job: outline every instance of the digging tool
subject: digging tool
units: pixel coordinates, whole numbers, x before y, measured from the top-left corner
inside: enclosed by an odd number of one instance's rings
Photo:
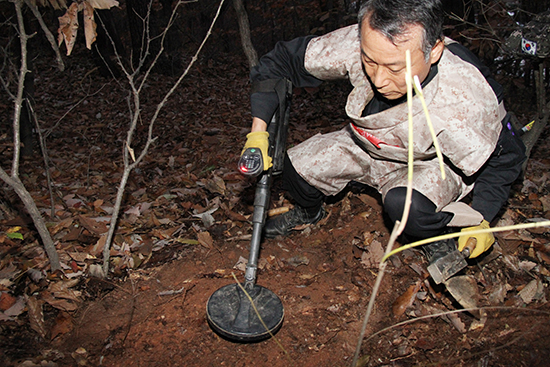
[[[428,266],[428,271],[436,284],[444,284],[447,290],[458,303],[466,309],[477,307],[477,293],[478,295],[477,285],[474,278],[466,275],[453,276],[468,265],[466,260],[475,247],[477,242],[476,238],[469,238],[463,251],[461,252],[456,249],[452,252],[437,260]]]
[[[207,303],[207,319],[212,329],[223,337],[232,341],[241,342],[254,342],[267,339],[280,329],[284,316],[284,310],[281,300],[271,291],[264,287],[255,284],[257,275],[257,268],[261,239],[269,204],[270,193],[273,176],[282,173],[286,145],[292,88],[291,82],[285,79],[278,80],[267,80],[253,85],[252,92],[276,92],[279,100],[279,107],[267,129],[269,133],[269,155],[272,159],[273,166],[265,172],[261,151],[255,147],[246,149],[238,163],[239,170],[244,174],[250,176],[259,176],[256,188],[254,203],[254,212],[252,218],[253,228],[248,262],[246,268],[243,283],[224,286],[213,293]]]
[[[428,266],[427,270],[436,284],[441,284],[464,268],[468,265],[465,259],[469,257],[471,252],[476,247],[476,238],[472,237],[468,239],[466,246],[462,252],[461,252],[456,249],[450,253],[438,259]]]

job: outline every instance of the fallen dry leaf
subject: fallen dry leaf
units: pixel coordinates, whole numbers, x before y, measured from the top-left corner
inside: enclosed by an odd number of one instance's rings
[[[501,282],[497,282],[490,288],[490,292],[488,296],[488,299],[491,305],[495,305],[502,304],[504,301],[508,291],[512,289],[512,288],[509,284]]]
[[[55,339],[57,336],[66,334],[73,329],[73,321],[71,316],[68,312],[60,311],[57,316],[51,330],[51,337],[50,335],[51,340]]]
[[[546,195],[544,196],[539,198],[540,202],[541,201],[543,208],[543,209],[545,212],[550,210],[550,195]]]
[[[240,256],[237,262],[234,266],[234,268],[241,271],[245,271],[246,269],[246,265],[248,261],[247,259],[241,256]]]
[[[80,291],[69,289],[63,291],[52,293],[53,297],[64,299],[71,300],[79,303],[82,292]]]
[[[247,222],[248,220],[248,218],[241,214],[235,212],[231,210],[226,210],[225,213],[232,221]]]
[[[534,279],[524,286],[518,293],[518,294],[525,304],[528,304],[535,300],[540,299],[544,294],[544,286],[540,280]]]
[[[384,250],[381,243],[375,239],[369,244],[367,251],[364,251],[361,258],[361,263],[367,267],[372,268],[376,268],[379,266],[380,262],[384,255]]]
[[[216,269],[214,272],[215,276],[218,277],[223,278],[227,278],[232,277],[232,271],[228,269]]]
[[[348,194],[347,196],[342,199],[341,204],[340,212],[340,216],[343,216],[351,212],[351,204],[350,199]]]
[[[73,218],[69,217],[55,224],[54,226],[50,227],[49,226],[49,230],[52,236],[53,236],[59,232],[60,231],[69,227],[73,222]]]
[[[68,252],[68,255],[75,261],[81,263],[85,262],[85,260],[92,259],[94,259],[94,257],[87,253],[75,252]]]
[[[42,301],[33,296],[27,298],[27,307],[29,319],[30,327],[40,335],[44,339],[46,340],[47,332],[44,320],[43,307],[42,308],[43,303]]]
[[[14,304],[8,309],[4,311],[4,315],[10,317],[15,317],[21,314],[25,309],[26,305],[25,298],[21,296],[19,296]]]
[[[546,253],[541,251],[537,251],[537,257],[542,261],[548,264],[550,264],[550,255],[549,255]]]
[[[106,241],[107,237],[107,234],[103,234],[105,235],[101,235],[97,242],[92,246],[88,247],[88,249],[89,253],[93,256],[97,256],[102,253],[105,246]]]
[[[480,320],[474,319],[472,322],[468,330],[471,331],[479,331],[483,329],[484,328],[487,321],[487,312],[486,312],[482,310],[480,312]]]
[[[458,314],[454,313],[449,313],[451,314],[444,315],[443,317],[447,318],[451,324],[452,325],[461,333],[466,333],[467,329],[464,323],[460,318]]]
[[[382,207],[380,201],[376,198],[370,195],[365,194],[361,194],[357,196],[363,203],[374,209],[378,211],[382,211]]]
[[[86,349],[82,347],[78,347],[75,352],[71,353],[71,357],[74,359],[77,364],[77,366],[87,366],[88,364],[88,353]]]
[[[447,290],[458,303],[463,307],[467,309],[473,308],[477,308],[477,303],[479,299],[479,290],[477,284],[476,278],[472,276],[468,275],[458,275],[450,278],[445,283]],[[472,314],[477,317],[478,316],[475,311],[471,311]]]
[[[288,264],[295,267],[302,265],[308,265],[310,261],[306,256],[302,255],[297,255],[287,259]]]
[[[0,279],[12,279],[18,275],[21,271],[14,264],[10,262],[7,266],[0,270]]]
[[[213,175],[212,179],[209,179],[203,180],[204,185],[207,190],[213,193],[218,193],[221,195],[225,195],[226,193],[226,186],[224,180],[220,177]]]
[[[55,298],[51,293],[47,292],[42,292],[41,295],[43,300],[53,307],[64,311],[74,311],[78,309],[78,304],[72,302],[68,300],[64,299]]]
[[[83,216],[79,216],[78,218],[81,225],[88,230],[88,231],[97,235],[101,235],[102,234],[108,232],[108,228],[106,222],[102,221],[99,221],[93,218]]]
[[[17,299],[11,295],[7,292],[0,292],[0,311],[4,311],[9,309],[10,308],[15,304]]]
[[[211,249],[213,246],[213,240],[209,232],[205,231],[203,232],[199,232],[197,236],[197,237],[199,244],[200,244],[206,248]]]
[[[422,281],[418,281],[416,284],[412,285],[401,295],[395,300],[392,306],[392,312],[394,316],[399,316],[403,315],[408,307],[412,306],[412,305],[421,286]]]
[[[70,288],[75,286],[79,283],[80,279],[71,279],[73,280],[61,281],[55,282],[50,284],[48,287],[48,291],[52,293],[58,292],[62,292]]]

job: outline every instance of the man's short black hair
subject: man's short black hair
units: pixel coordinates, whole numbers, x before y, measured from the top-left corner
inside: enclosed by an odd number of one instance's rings
[[[430,52],[438,40],[443,39],[443,24],[444,14],[442,4],[440,0],[367,0],[361,7],[358,15],[359,29],[360,35],[363,20],[367,18],[371,28],[381,33],[388,38],[391,42],[395,43],[397,38],[404,35],[410,25],[419,25],[423,27],[423,42],[422,46],[425,57],[428,58]]]

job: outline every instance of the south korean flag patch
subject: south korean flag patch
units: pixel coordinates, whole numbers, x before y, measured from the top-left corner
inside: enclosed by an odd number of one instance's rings
[[[522,38],[521,47],[522,48],[522,52],[528,54],[532,55],[536,55],[537,45],[537,43],[533,41],[530,41],[524,38]]]

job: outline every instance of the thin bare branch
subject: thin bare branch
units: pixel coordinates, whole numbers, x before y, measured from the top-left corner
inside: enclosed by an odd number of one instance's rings
[[[15,100],[16,96],[11,92],[10,88],[10,84],[1,74],[0,76],[0,82],[1,82],[4,89],[8,95],[11,100]],[[8,74],[11,72],[9,70],[6,66],[8,58],[5,48],[1,48],[5,56],[4,59],[4,63],[3,61],[2,66],[0,69],[0,73],[6,69]]]
[[[45,139],[46,138],[54,131],[55,131],[65,117],[77,107],[86,100],[95,95],[99,93],[106,85],[107,84],[104,84],[96,91],[90,94],[88,94],[83,97],[68,109],[56,122],[53,126],[43,129],[44,135]]]
[[[16,1],[14,2],[18,23],[18,29],[20,41],[21,56],[19,76],[18,77],[18,87],[14,102],[13,129],[13,157],[12,162],[11,177],[16,178],[19,174],[20,148],[20,125],[21,109],[23,104],[24,84],[27,72],[29,72],[27,62],[27,46],[28,36],[25,31],[24,22],[22,11],[22,1]]]
[[[137,157],[132,154],[133,161],[130,164],[130,152],[132,145],[132,138],[138,122],[141,117],[140,112],[140,93],[141,89],[137,88],[134,82],[136,74],[129,74],[127,69],[123,68],[123,72],[126,74],[132,93],[130,105],[131,121],[123,148],[123,153],[124,169],[118,190],[110,222],[110,226],[103,251],[103,275],[107,276],[109,270],[110,250],[111,243],[115,232],[119,214],[128,178],[131,172],[141,161],[146,155],[152,143],[157,139],[153,137],[153,128],[160,112],[181,82],[187,75],[189,71],[196,61],[206,42],[210,36],[213,28],[219,16],[224,0],[221,0],[219,6],[208,31],[199,47],[186,68],[172,87],[157,106],[154,114],[149,123],[147,139],[145,145]],[[172,25],[175,8],[172,15],[168,25]],[[120,66],[123,67],[120,57],[116,56]],[[169,26],[164,30],[164,34],[169,31]],[[140,85],[148,78],[144,77]],[[156,57],[154,63],[159,59]],[[178,6],[183,2],[179,1]],[[150,76],[147,72],[146,76]]]
[[[53,218],[55,217],[55,202],[53,196],[53,192],[51,176],[49,168],[49,162],[50,162],[46,145],[46,141],[44,136],[42,133],[38,119],[35,111],[33,107],[32,103],[27,101],[36,129],[41,150],[44,162],[44,166],[45,172],[50,198],[51,212],[50,216]]]
[[[461,313],[480,311],[496,310],[499,311],[516,311],[522,313],[538,313],[546,316],[550,316],[550,312],[545,310],[526,308],[515,307],[499,306],[488,306],[484,307],[481,307],[451,310],[428,315],[418,317],[411,319],[406,320],[382,329],[372,334],[364,340],[367,342],[373,338],[386,332],[402,326],[421,321],[443,316]]]
[[[25,0],[25,2],[34,14],[47,38],[50,43],[52,48],[56,55],[56,59],[59,71],[64,71],[65,67],[56,41],[53,35],[45,23],[40,12],[36,6],[35,3],[30,0]]]
[[[175,6],[174,10],[172,11],[171,16],[166,27],[166,29],[161,35],[161,45],[160,49],[157,53],[153,61],[146,72],[138,89],[138,91],[141,91],[144,85],[144,84],[152,70],[154,66],[160,57],[164,50],[164,41],[169,28],[173,25],[174,19],[177,13],[177,9],[182,3],[180,0]]]

